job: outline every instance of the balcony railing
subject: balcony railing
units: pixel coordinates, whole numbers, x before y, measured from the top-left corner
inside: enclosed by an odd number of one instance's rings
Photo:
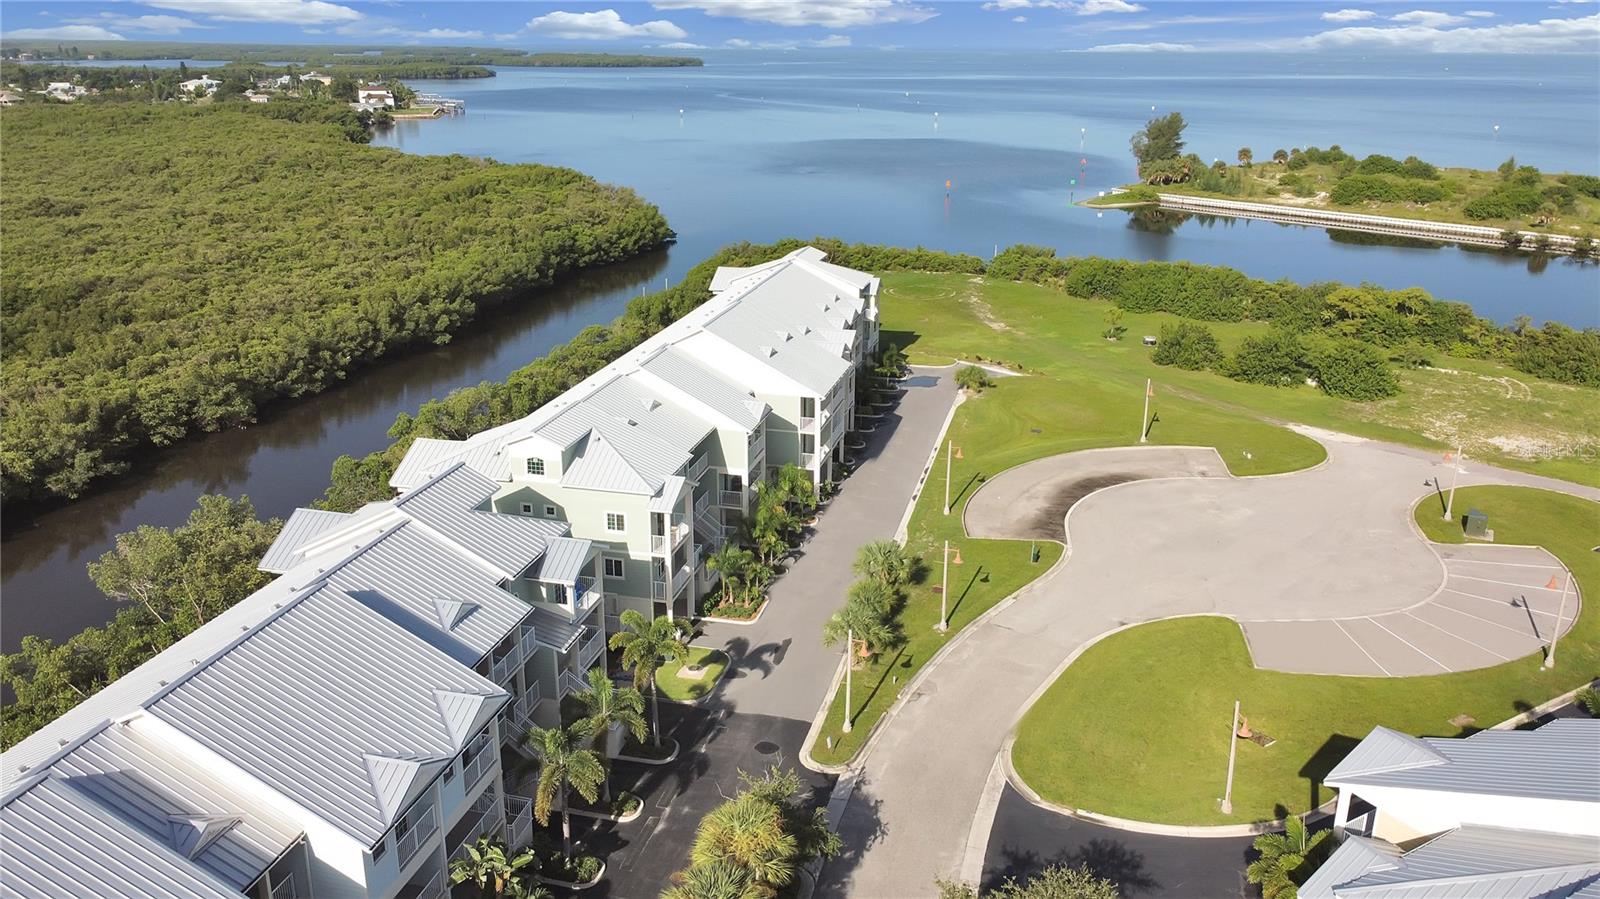
[[[577,651],[578,670],[585,672],[594,666],[605,650],[605,634],[596,629],[592,634],[584,639],[580,644]]]
[[[590,687],[585,677],[571,669],[565,669],[560,675],[558,681],[558,699],[577,693],[586,692]]]
[[[286,877],[276,882],[271,886],[270,899],[301,899],[302,894],[299,889],[297,877],[294,872],[290,872]]]
[[[520,631],[519,646],[524,659],[532,658],[537,649],[537,636],[535,627],[531,624],[523,624]]]
[[[425,883],[419,886],[409,884],[402,888],[397,895],[397,899],[446,899],[449,895],[449,889],[448,870],[441,868]],[[272,899],[278,899],[275,892]]]
[[[535,712],[542,698],[542,690],[539,680],[530,680],[529,688],[523,695],[505,709],[501,716],[500,733],[503,742],[512,743],[520,741],[525,733],[535,726]]]
[[[701,455],[692,461],[687,471],[686,478],[691,481],[697,481],[706,473],[709,468],[709,457],[706,455]]]
[[[484,734],[475,739],[469,747],[468,754],[472,755],[471,761],[466,764],[464,774],[463,789],[469,792],[491,769],[495,761],[495,753],[489,744],[488,735]]]
[[[803,431],[808,431],[813,429],[816,424],[817,418],[813,416],[801,416],[799,419],[799,429]]]
[[[490,679],[503,685],[514,673],[523,660],[521,643],[515,643],[505,654],[498,657],[491,656],[490,671]]]
[[[467,857],[467,848],[474,845],[480,837],[488,836],[492,839],[502,836],[502,829],[505,819],[505,809],[498,795],[492,790],[488,790],[475,801],[469,814],[476,813],[478,816],[466,833],[461,843],[452,852],[450,858],[451,862]]]
[[[801,468],[810,469],[816,466],[817,454],[813,452],[801,452],[799,465]]]
[[[602,597],[602,592],[595,578],[587,576],[581,576],[576,578],[573,586],[574,608],[580,614],[593,606]]]
[[[662,555],[670,554],[688,535],[690,528],[686,518],[680,514],[675,514],[666,534],[651,534],[651,549],[653,554]]]
[[[709,490],[695,497],[694,504],[694,511],[697,516],[705,514],[709,512],[712,506],[714,491]]]
[[[532,813],[534,801],[530,798],[507,793],[506,799],[509,835],[509,847],[513,850],[520,850],[531,843],[532,825]]]
[[[739,508],[743,508],[743,492],[735,490],[721,490],[719,493],[719,504],[724,507]]]
[[[398,864],[403,868],[416,854],[420,848],[438,829],[437,809],[430,804],[418,819],[414,821],[411,827],[404,835],[397,838],[396,843]]]

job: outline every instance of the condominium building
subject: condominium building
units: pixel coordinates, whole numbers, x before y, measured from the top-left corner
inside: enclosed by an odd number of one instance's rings
[[[397,497],[348,513],[296,509],[259,566],[279,577],[0,755],[0,895],[37,896],[441,899],[448,894],[448,864],[481,835],[524,846],[532,834],[531,801],[510,791],[501,763],[529,727],[558,723],[561,698],[584,687],[584,672],[603,663],[609,622],[626,607],[656,614],[684,614],[707,583],[703,560],[749,510],[753,486],[784,462],[800,463],[818,479],[830,477],[854,411],[854,371],[877,344],[876,279],[829,264],[809,247],[762,267],[719,272],[709,302],[526,418],[461,441],[418,440],[393,476]]]

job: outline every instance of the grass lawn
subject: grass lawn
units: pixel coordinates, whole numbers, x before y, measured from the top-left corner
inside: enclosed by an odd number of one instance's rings
[[[709,693],[720,680],[728,664],[728,658],[723,652],[705,647],[691,646],[687,660],[688,664],[701,666],[705,671],[702,679],[694,680],[679,676],[682,665],[675,663],[664,667],[658,671],[656,681],[661,694],[665,698],[678,701],[690,701],[698,699]]]
[[[1299,812],[1331,797],[1318,786],[1321,778],[1362,737],[1379,724],[1417,735],[1452,736],[1465,733],[1449,720],[1465,714],[1486,728],[1600,675],[1600,614],[1586,608],[1560,645],[1556,670],[1542,669],[1542,653],[1479,671],[1413,678],[1355,678],[1290,674],[1254,669],[1237,624],[1220,617],[1183,618],[1145,625],[1111,636],[1085,652],[1042,697],[1021,723],[1013,757],[1018,774],[1043,797],[1060,804],[1123,817],[1174,824],[1214,824],[1271,819],[1283,809]],[[1600,555],[1589,551],[1600,531],[1600,504],[1551,492],[1517,487],[1463,487],[1456,501],[1488,512],[1499,543],[1544,545],[1574,571],[1581,589],[1600,586]],[[1235,815],[1223,816],[1218,807],[1226,773],[1229,724],[1234,700],[1241,700],[1252,727],[1279,741],[1268,749],[1241,740],[1234,789]],[[1416,522],[1434,541],[1463,542],[1459,526],[1443,522],[1426,500],[1417,507]]]
[[[1215,446],[1235,476],[1288,472],[1318,464],[1325,456],[1321,445],[1274,422],[1293,421],[1422,446],[1444,446],[1426,434],[1417,416],[1455,409],[1473,428],[1490,429],[1528,413],[1524,402],[1501,398],[1505,393],[1441,390],[1430,409],[1419,399],[1411,413],[1394,400],[1363,406],[1306,389],[1281,389],[1238,383],[1210,373],[1155,366],[1139,340],[1173,316],[1126,314],[1127,336],[1114,344],[1100,337],[1107,303],[1076,300],[1043,286],[986,282],[965,275],[893,274],[884,279],[884,343],[898,343],[916,363],[943,364],[958,359],[985,359],[1027,374],[1002,380],[958,408],[949,435],[964,452],[952,471],[953,514],[943,516],[944,464],[935,464],[910,522],[908,548],[925,560],[933,577],[913,587],[901,616],[907,643],[853,673],[852,733],[843,733],[843,687],[834,697],[811,756],[826,765],[848,762],[871,735],[872,729],[929,657],[963,626],[1042,573],[1060,557],[1058,544],[1039,544],[1040,562],[1030,563],[1027,543],[968,539],[960,525],[960,511],[982,480],[1023,462],[1068,451],[1136,443],[1145,378],[1155,379],[1153,444]],[[1590,458],[1600,461],[1600,393],[1539,383],[1531,385],[1578,428],[1591,435]],[[965,565],[952,567],[950,633],[932,630],[939,617],[936,561],[945,538],[960,548]],[[1600,485],[1599,467],[1572,456],[1534,463],[1523,460],[1515,467]],[[1212,327],[1225,349],[1267,326],[1260,323],[1215,323]],[[1466,375],[1437,374],[1442,378],[1467,378],[1499,368],[1481,363],[1459,363]]]

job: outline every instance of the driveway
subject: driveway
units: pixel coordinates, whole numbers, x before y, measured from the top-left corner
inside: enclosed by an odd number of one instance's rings
[[[1410,509],[1443,464],[1432,454],[1324,432],[1310,432],[1329,449],[1329,461],[1309,471],[1272,478],[1135,479],[1078,500],[1069,513],[1071,556],[988,617],[962,632],[901,702],[860,764],[856,791],[840,822],[846,842],[870,846],[857,858],[824,868],[822,889],[830,894],[880,897],[924,894],[933,876],[960,874],[988,774],[1028,699],[1049,683],[1076,649],[1122,625],[1185,614],[1207,613],[1256,620],[1378,615],[1403,609],[1430,595],[1441,583],[1441,563],[1410,528]],[[1192,451],[1152,447],[1101,453],[1082,453],[1110,470],[1172,471],[1196,465]],[[1460,483],[1515,483],[1556,489],[1598,499],[1600,491],[1469,463]],[[1062,465],[1065,481],[1081,481],[1093,469]],[[970,502],[982,508],[984,492],[1008,479],[997,474]],[[1015,484],[996,491],[1021,497],[1029,487]],[[991,519],[974,514],[967,523],[976,529]]]
[[[753,625],[709,624],[694,644],[726,650],[732,660],[722,683],[698,706],[662,704],[665,727],[684,747],[673,766],[653,767],[619,763],[617,770],[647,801],[646,813],[631,823],[586,826],[585,839],[593,848],[608,852],[606,881],[583,896],[655,899],[667,885],[670,874],[685,867],[700,818],[740,788],[739,771],[758,774],[773,764],[800,772],[819,804],[826,801],[834,778],[810,773],[797,761],[813,718],[829,689],[841,652],[822,645],[821,626],[841,602],[853,575],[849,568],[861,544],[893,536],[956,395],[951,369],[917,369],[896,407],[877,422],[865,449],[853,452],[860,465],[828,505],[786,572],[773,584],[767,608]]]

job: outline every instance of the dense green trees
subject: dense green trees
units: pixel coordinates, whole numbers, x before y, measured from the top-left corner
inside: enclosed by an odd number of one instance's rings
[[[1203,325],[1187,321],[1162,326],[1157,346],[1152,356],[1154,363],[1162,365],[1171,365],[1190,370],[1204,370],[1215,366],[1222,358],[1220,346],[1213,332]]]
[[[354,369],[410,342],[442,342],[486,305],[544,284],[572,269],[620,260],[659,245],[670,233],[659,212],[627,190],[604,185],[571,170],[449,157],[422,157],[352,145],[341,128],[270,120],[271,115],[314,118],[313,107],[235,104],[204,109],[103,104],[6,109],[2,164],[10,174],[2,207],[5,327],[0,486],[7,501],[79,494],[94,477],[124,468],[129,455],[143,447],[250,421],[263,401],[319,391]]]
[[[1151,163],[1180,157],[1185,143],[1182,136],[1186,123],[1180,112],[1173,112],[1163,116],[1151,118],[1142,129],[1136,131],[1130,139],[1130,148],[1143,175],[1143,167]]]
[[[674,886],[662,894],[673,899],[769,899],[794,882],[797,872],[812,859],[832,857],[843,847],[838,835],[829,829],[825,810],[808,803],[799,778],[793,772],[771,768],[759,778],[740,772],[743,789],[702,818],[691,852],[691,867],[672,876]]]

